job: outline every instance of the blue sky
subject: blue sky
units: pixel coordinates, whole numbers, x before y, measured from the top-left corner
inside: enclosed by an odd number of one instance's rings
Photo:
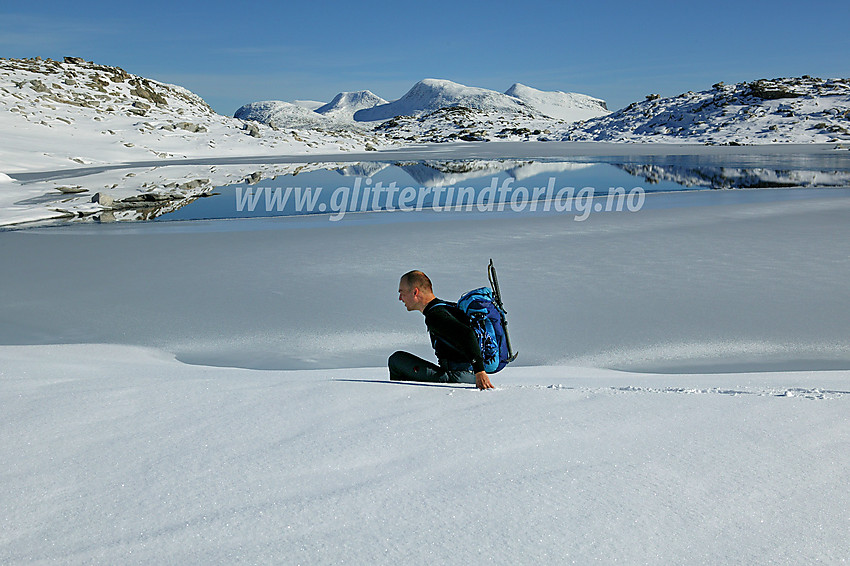
[[[373,2],[223,2],[185,3],[154,0],[142,3],[105,2],[77,0],[69,2],[6,3],[0,10],[0,57],[59,57],[70,55],[122,67],[130,72],[187,87],[203,97],[220,113],[231,114],[241,105],[253,101],[307,99],[328,101],[339,91],[368,89],[389,100],[400,97],[421,78],[439,78],[502,91],[517,81],[539,89],[580,92],[605,99],[612,111],[653,92],[671,96],[690,90],[704,90],[717,81],[734,82],[782,76],[850,77],[850,39],[845,28],[850,20],[850,1],[770,2],[642,2],[619,0],[591,2],[499,1],[432,1],[425,3]]]

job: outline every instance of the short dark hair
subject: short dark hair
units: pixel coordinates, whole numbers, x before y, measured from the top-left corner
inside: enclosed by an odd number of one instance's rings
[[[413,270],[406,273],[401,277],[401,281],[408,286],[412,288],[418,288],[433,292],[431,280],[428,277],[424,272],[417,270]]]

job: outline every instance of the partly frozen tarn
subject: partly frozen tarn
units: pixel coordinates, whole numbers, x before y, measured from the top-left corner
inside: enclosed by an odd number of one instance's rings
[[[387,382],[384,368],[300,371],[258,371],[184,365],[162,351],[109,345],[0,346],[2,516],[0,562],[7,564],[291,563],[304,564],[642,563],[774,564],[841,563],[846,560],[850,470],[850,372],[810,372],[713,375],[647,375],[568,367],[518,367],[496,376],[497,391],[481,393],[469,387]]]
[[[772,191],[780,197],[802,194],[807,199],[756,198],[766,192],[708,191],[650,196],[640,212],[594,213],[581,223],[570,213],[550,215],[434,213],[348,215],[338,223],[325,217],[84,225],[12,231],[1,234],[0,264],[15,267],[4,272],[3,290],[12,300],[0,303],[0,344],[115,343],[162,348],[191,363],[264,369],[381,366],[395,348],[431,357],[421,320],[400,308],[395,290],[400,273],[420,267],[437,282],[437,294],[448,301],[486,283],[484,268],[489,257],[499,266],[512,329],[522,365],[561,364],[643,370],[716,367],[734,361],[752,369],[781,360],[798,369],[850,368],[850,322],[845,281],[850,280],[850,202],[845,191]],[[428,242],[414,253],[402,242]]]
[[[803,169],[834,171],[850,171],[850,153],[839,144],[779,144],[740,147],[687,144],[631,144],[591,142],[492,142],[429,144],[375,151],[329,151],[323,146],[307,154],[302,151],[248,155],[208,147],[191,157],[147,160],[105,160],[65,168],[45,170],[38,168],[0,165],[0,173],[9,175],[11,182],[0,184],[0,227],[66,217],[90,216],[111,208],[110,203],[135,199],[160,202],[200,197],[213,191],[214,187],[238,183],[250,177],[251,182],[314,169],[324,164],[369,162],[390,163],[408,160],[510,160],[569,161],[579,163],[613,163],[632,166],[685,165],[700,167]]]
[[[70,167],[46,171],[32,170],[16,170],[10,175],[24,182],[80,177],[103,171],[153,167],[204,165],[244,165],[319,162],[393,161],[415,159],[538,159],[575,158],[579,161],[586,157],[635,158],[639,161],[648,157],[685,156],[701,157],[709,161],[760,163],[773,158],[791,161],[817,159],[827,160],[831,164],[843,161],[845,170],[850,159],[849,147],[841,144],[772,144],[745,146],[716,146],[689,143],[673,144],[651,143],[573,142],[506,142],[477,142],[426,144],[412,144],[407,147],[386,149],[372,152],[344,151],[329,153],[318,151],[307,153],[240,155],[218,155],[212,150],[209,155],[188,158],[94,164],[83,167]]]

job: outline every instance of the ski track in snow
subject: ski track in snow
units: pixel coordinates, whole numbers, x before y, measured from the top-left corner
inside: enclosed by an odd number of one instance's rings
[[[837,399],[850,394],[850,391],[813,388],[717,388],[660,387],[630,386],[595,388],[581,387],[559,384],[549,385],[503,385],[496,389],[539,389],[576,391],[588,394],[611,393],[677,394],[694,395],[727,395],[731,396],[750,395],[765,397],[800,398],[815,400],[822,400]]]
[[[736,388],[720,387],[699,388],[689,387],[656,387],[635,385],[600,387],[587,387],[558,383],[554,384],[499,384],[491,391],[530,390],[544,390],[577,392],[587,396],[603,394],[665,394],[698,395],[753,396],[761,397],[794,398],[813,400],[829,400],[838,399],[850,394],[850,390],[839,390],[814,387],[810,388],[794,387],[740,387]],[[425,387],[448,388],[448,395],[453,395],[456,390],[476,390],[474,386],[461,384],[371,381],[371,383],[387,383]],[[369,380],[343,379],[334,381],[369,382]],[[498,376],[492,379],[498,380]]]

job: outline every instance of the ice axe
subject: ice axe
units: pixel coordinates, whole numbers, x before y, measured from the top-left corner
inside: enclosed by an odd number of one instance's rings
[[[506,344],[509,356],[508,361],[509,363],[515,360],[518,356],[518,352],[513,352],[511,345],[507,327],[507,321],[505,316],[507,312],[504,307],[502,301],[497,274],[492,258],[491,257],[488,267],[488,278],[494,294],[494,301],[501,312],[502,316],[502,324],[504,329]]]

